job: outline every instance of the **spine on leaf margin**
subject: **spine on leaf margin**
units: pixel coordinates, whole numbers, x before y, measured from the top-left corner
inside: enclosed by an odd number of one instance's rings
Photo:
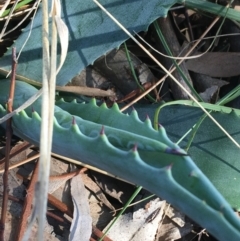
[[[88,104],[67,103],[62,100],[56,103],[55,112],[53,142],[52,151],[59,154],[78,160],[97,167],[129,181],[142,186],[154,193],[165,199],[178,208],[202,226],[220,240],[239,240],[240,236],[240,224],[239,220],[235,215],[230,206],[212,184],[195,164],[189,156],[168,138],[163,127],[158,131],[154,131],[147,117],[145,122],[140,121],[135,109],[131,115],[121,114],[116,104],[110,110],[104,105],[98,107],[94,100]],[[33,103],[33,107],[28,108],[13,117],[13,125],[14,133],[20,137],[36,145],[39,145],[41,116],[40,118],[41,99]],[[16,107],[20,105],[36,92],[35,88],[23,82],[17,82],[14,102]],[[9,87],[8,81],[1,81],[0,96],[0,104],[4,105],[7,98]],[[0,105],[0,117],[5,116],[6,110]]]

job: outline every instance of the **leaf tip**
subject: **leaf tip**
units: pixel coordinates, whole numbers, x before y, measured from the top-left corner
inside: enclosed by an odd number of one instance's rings
[[[73,115],[72,118],[72,125],[76,125],[76,119]]]
[[[137,152],[137,143],[135,143],[132,149],[133,152]]]
[[[167,147],[165,151],[166,153],[180,156],[188,156],[188,154],[183,152],[183,150],[181,149],[179,149]]]
[[[106,135],[105,134],[105,132],[104,127],[103,125],[100,132],[100,136]]]
[[[171,170],[173,166],[173,163],[169,164],[171,165],[166,166],[166,170]]]

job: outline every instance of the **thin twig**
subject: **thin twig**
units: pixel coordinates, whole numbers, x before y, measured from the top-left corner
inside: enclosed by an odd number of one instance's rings
[[[58,158],[59,158],[65,161],[70,162],[74,164],[82,166],[87,168],[88,169],[98,172],[103,174],[114,178],[125,182],[129,183],[129,182],[115,175],[112,175],[112,174],[100,169],[90,165],[84,163],[74,159],[69,158],[65,156],[60,155],[55,153],[51,153],[52,156]],[[130,184],[132,184],[131,182]]]
[[[106,96],[108,97],[115,96],[115,93],[111,90],[105,90],[107,91],[97,88],[88,87],[82,86],[56,86],[56,90],[58,91],[69,92],[83,95],[92,96],[101,96],[105,97]]]
[[[62,223],[70,223],[70,221],[61,217],[60,217],[57,215],[49,211],[47,211],[47,216],[51,217],[56,220]],[[24,201],[22,199],[14,197],[15,196],[9,195],[8,197],[8,201],[9,200],[13,201],[21,205],[23,205]],[[0,191],[0,196],[2,196],[2,194]],[[33,205],[32,206],[33,208]]]
[[[48,196],[48,203],[55,207],[59,210],[65,213],[70,217],[73,218],[73,211],[65,204],[59,200],[49,193]],[[75,170],[69,173],[65,173],[60,175],[54,176],[50,176],[49,181],[50,179],[50,182],[54,180],[58,180],[60,181],[62,179],[66,181],[81,173],[83,173],[89,169],[85,168]]]
[[[61,217],[50,211],[47,211],[47,216],[50,217],[63,224],[68,224],[69,225],[71,223],[68,219],[64,218]]]
[[[92,230],[93,234],[94,234],[99,238],[101,238],[104,234],[104,233],[100,231],[97,227],[93,226],[92,225]],[[103,241],[111,241],[113,240],[108,237],[106,235],[103,239]]]
[[[66,204],[62,202],[51,194],[48,194],[48,200],[49,204],[53,205],[56,208],[62,212],[66,214],[70,217],[73,218],[73,212]]]
[[[18,162],[13,164],[14,165],[9,166],[9,170],[11,170],[15,168],[30,162],[38,158],[39,158],[40,154],[36,154],[36,155],[30,157],[24,160],[22,160]],[[5,170],[0,169],[0,173],[1,173]]]
[[[33,145],[29,143],[25,141],[19,145],[16,146],[12,149],[14,150],[11,150],[9,158],[10,159],[17,155],[18,154],[32,146]],[[0,165],[4,163],[6,159],[5,157],[0,160]],[[0,172],[1,174],[1,169]]]
[[[10,118],[7,122],[6,129],[6,136],[7,138],[5,154],[6,158],[5,165],[5,171],[3,175],[3,196],[2,209],[0,225],[0,241],[4,241],[4,232],[5,226],[4,228],[7,210],[8,198],[9,189],[8,184],[8,179],[9,159],[11,147],[12,131],[11,123],[11,119]],[[14,97],[15,85],[15,79],[17,62],[16,57],[16,48],[12,48],[12,70],[10,91],[9,95],[8,104],[8,112],[12,112],[13,101]]]
[[[19,224],[18,226],[17,239],[15,240],[20,241],[21,241],[24,235],[25,229],[26,231],[28,219],[31,214],[32,206],[35,190],[35,185],[37,181],[38,175],[38,173],[39,163],[37,162],[30,181],[29,185],[27,189],[27,194],[25,199],[24,202],[22,211]]]

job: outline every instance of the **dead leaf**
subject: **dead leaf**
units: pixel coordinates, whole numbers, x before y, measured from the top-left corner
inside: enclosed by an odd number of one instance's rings
[[[89,177],[88,176],[87,174],[83,174],[82,179],[83,177],[84,184],[88,189],[92,191],[99,201],[100,201],[105,205],[111,210],[114,211],[114,215],[116,213],[115,209],[112,205],[108,200],[105,195],[97,184]]]
[[[211,103],[215,103],[217,100],[219,91],[219,87],[217,86],[213,86],[207,89],[202,93],[200,93],[200,95],[204,101],[204,102]]]
[[[193,59],[186,61],[186,64],[188,69],[197,73],[208,75],[212,77],[229,77],[236,76],[240,74],[239,61],[240,63],[240,53],[234,52],[209,52],[198,58]],[[200,53],[196,53],[196,55],[198,54]]]
[[[72,224],[70,230],[69,240],[72,241],[89,241],[91,236],[92,230],[92,219],[90,215],[90,210],[88,200],[87,193],[85,189],[84,184],[82,180],[81,175],[76,175],[78,176],[73,177],[71,181],[71,189],[72,199],[74,207],[74,210]]]
[[[176,224],[170,219],[169,218],[165,218],[157,235],[157,241],[171,241],[178,240],[183,237],[190,233],[192,229],[192,227],[188,222],[185,226],[181,227],[180,227]]]
[[[100,173],[95,172],[91,172],[92,176],[93,176],[95,181],[99,187],[103,190],[103,192],[116,199],[121,203],[126,203],[131,196],[134,190],[134,189],[133,185],[130,184],[114,178],[104,175]]]
[[[197,73],[193,72],[192,71],[191,75],[193,82],[194,87],[197,92],[200,93],[204,92],[207,89],[213,86],[216,86],[220,88],[225,85],[227,85],[230,83],[221,79],[211,77],[207,75]]]
[[[172,241],[177,240],[181,238],[190,233],[192,229],[192,225],[190,223],[186,223],[185,220],[185,215],[171,207],[168,207],[166,211],[166,216],[163,221],[158,231],[156,240],[159,241]]]
[[[142,208],[132,214],[132,213],[125,214],[120,217],[113,226],[108,233],[108,237],[114,240],[121,241],[154,241],[155,237],[159,224],[162,219],[163,212],[165,205],[166,201],[160,201],[158,197],[156,200],[150,201],[150,206],[146,209]]]
[[[180,227],[183,227],[185,224],[185,215],[178,211],[172,207],[169,207],[166,212],[166,215],[175,223]]]

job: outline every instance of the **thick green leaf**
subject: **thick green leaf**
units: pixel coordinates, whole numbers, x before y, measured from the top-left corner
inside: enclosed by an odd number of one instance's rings
[[[64,65],[57,78],[57,85],[64,85],[80,72],[86,66],[93,63],[96,59],[110,50],[116,48],[128,38],[126,34],[104,13],[100,9],[92,0],[86,0],[83,2],[62,0],[62,17],[69,30],[69,51]],[[140,0],[102,0],[101,2],[106,8],[112,14],[132,33],[147,30],[149,24],[159,17],[166,16],[168,9],[179,0]],[[41,82],[42,76],[42,67],[41,30],[42,24],[41,19],[42,15],[40,9],[35,18],[31,35],[20,57],[17,72],[20,79],[29,79]],[[8,51],[5,57],[0,59],[1,72],[9,71],[11,68],[11,51]],[[15,45],[18,52],[20,50],[29,33],[29,25],[17,40]]]
[[[214,123],[209,118],[205,118],[196,135],[189,151],[190,155],[198,166],[234,208],[240,210],[240,192],[238,183],[240,180],[240,151]],[[199,120],[203,113],[199,108],[178,105],[176,106],[168,106],[161,109],[159,122],[164,126],[171,140],[176,142]],[[211,113],[216,120],[225,128],[238,143],[240,143],[239,116],[239,112],[232,111],[231,113],[215,112]],[[130,122],[130,120],[125,123],[121,120],[121,116],[117,116],[109,110],[109,119],[103,118],[103,114],[101,111],[90,118],[95,122],[102,124],[112,123],[110,125],[117,124],[119,127],[119,123],[116,123],[116,119],[126,127],[134,124]],[[94,114],[90,112],[88,107],[81,107],[75,103],[68,104],[68,106],[62,102],[57,102],[57,105],[74,115],[81,112],[84,119],[89,117]],[[135,105],[135,107],[143,122],[148,114],[152,120],[154,115],[155,110],[158,106],[156,105],[148,106],[143,106]],[[188,137],[179,144],[182,148],[186,147],[188,141]],[[148,130],[143,127],[138,127],[138,134]],[[226,107],[222,107],[227,112],[232,109]],[[134,131],[133,127],[131,130]]]
[[[69,51],[63,67],[57,77],[57,85],[64,85],[84,69],[87,65],[91,64],[99,57],[111,50],[120,46],[128,37],[106,14],[102,12],[96,4],[91,0],[86,0],[82,3],[78,1],[71,1],[61,0],[62,6],[62,17],[69,30]],[[195,8],[208,12],[218,14],[224,17],[226,10],[223,6],[202,0],[147,0],[102,0],[101,3],[120,23],[132,33],[147,30],[149,24],[159,17],[165,17],[169,9],[173,4],[184,2],[188,7]],[[24,49],[18,62],[17,78],[23,80],[31,82],[34,81],[41,82],[42,78],[42,47],[41,40],[42,14],[40,8],[34,20],[33,26],[30,37]],[[6,74],[11,68],[11,50],[9,50],[4,57],[0,59],[0,72]],[[29,25],[16,41],[15,46],[19,52],[28,37],[31,25]],[[240,14],[235,10],[229,8],[227,17],[232,18],[236,20],[240,20]]]
[[[64,101],[58,102],[65,110],[57,106],[55,108],[55,118],[53,126],[53,142],[52,151],[59,154],[73,158],[107,171],[124,179],[142,186],[154,193],[167,200],[173,205],[181,210],[198,223],[204,227],[217,238],[223,241],[227,240],[232,241],[239,240],[240,234],[240,225],[239,220],[233,211],[231,207],[188,155],[175,144],[170,141],[163,126],[157,131],[152,128],[149,118],[142,122],[139,119],[135,109],[130,115],[125,115],[121,113],[115,104],[112,109],[108,109],[105,104],[98,108],[94,101],[87,104],[79,104],[73,103],[67,105],[74,106],[74,108],[69,108]],[[41,101],[37,100],[33,105],[13,117],[12,122],[14,133],[34,144],[39,145],[40,135],[41,116],[39,115],[41,107]],[[37,91],[35,88],[23,82],[17,81],[16,88],[14,106],[20,105]],[[0,96],[0,117],[6,114],[6,110],[3,106],[9,91],[9,82],[5,80],[1,81]],[[90,113],[84,120],[82,116],[83,109],[88,109]],[[180,118],[184,117],[194,118],[183,111]],[[108,120],[108,116],[113,116],[116,121]],[[74,115],[70,113],[76,109],[80,111]],[[141,112],[149,112],[145,109]],[[129,122],[129,126],[123,124]]]
[[[218,127],[207,117],[200,127],[196,135],[189,151],[190,155],[198,166],[235,209],[240,210],[240,191],[239,187],[240,179],[240,149],[236,147]],[[159,121],[165,128],[170,139],[176,142],[196,123],[203,114],[203,112],[197,108],[193,107],[179,106],[167,106],[161,110]],[[240,117],[234,112],[228,114],[219,112],[211,113],[211,115],[225,128],[238,143],[240,143],[240,132],[239,125]],[[146,108],[141,107],[136,109],[143,119],[147,112],[152,118],[156,107]],[[183,141],[179,144],[182,148],[186,147],[188,138]]]

